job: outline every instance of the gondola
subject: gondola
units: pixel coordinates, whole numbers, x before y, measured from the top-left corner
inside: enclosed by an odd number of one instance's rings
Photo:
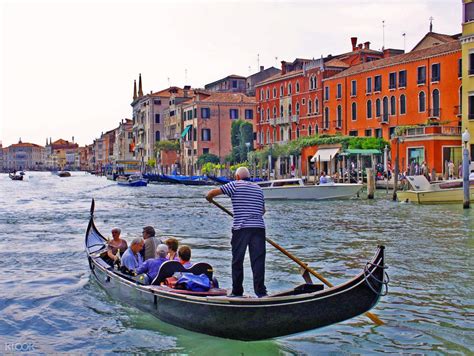
[[[302,284],[293,289],[263,298],[237,297],[228,297],[219,289],[212,289],[208,292],[193,292],[172,289],[163,285],[142,285],[132,277],[123,274],[106,263],[101,257],[106,250],[106,240],[97,229],[94,223],[94,199],[90,209],[91,214],[85,237],[85,247],[92,278],[113,297],[154,316],[163,321],[185,329],[218,337],[250,341],[279,337],[319,328],[347,320],[367,312],[375,306],[381,295],[385,295],[387,283],[384,270],[384,246],[379,246],[372,260],[366,264],[362,272],[347,282],[324,290],[322,285],[309,283]]]
[[[9,173],[9,176],[11,180],[15,180],[22,181],[24,176],[25,175],[20,175]]]

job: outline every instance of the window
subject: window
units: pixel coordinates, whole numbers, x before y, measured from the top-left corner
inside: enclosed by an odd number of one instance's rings
[[[232,88],[237,88],[238,86],[237,80],[232,80]]]
[[[473,75],[474,73],[474,52],[469,54],[469,69],[468,73],[469,75]]]
[[[421,164],[424,160],[425,162],[424,148],[418,147],[414,148],[408,148],[408,160],[409,164],[414,163],[416,163]]]
[[[474,3],[468,2],[470,3],[464,3],[464,22],[469,22],[474,20]]]
[[[397,73],[395,72],[389,74],[389,89],[396,89],[397,77]]]
[[[289,103],[288,108],[288,115],[291,116],[292,114],[292,105],[293,104]]]
[[[337,110],[337,115],[336,128],[341,128],[342,126],[342,109],[341,105],[338,105]]]
[[[316,123],[314,129],[314,134],[317,135],[319,134],[319,127]]]
[[[325,128],[329,128],[329,109],[330,108],[326,107],[324,109],[324,123],[323,127]]]
[[[161,105],[161,100],[157,99],[158,100],[154,100],[154,104],[157,105]]]
[[[308,127],[308,135],[311,136],[312,134],[312,127],[310,124]]]
[[[282,84],[280,87],[280,96],[281,98],[284,94],[284,89]]]
[[[372,135],[372,129],[366,129],[365,132],[365,136],[367,137],[371,137]]]
[[[351,96],[356,96],[357,94],[357,82],[354,80],[352,80],[351,83]]]
[[[277,142],[276,141],[277,130],[275,128],[273,131],[273,142]]]
[[[300,113],[300,105],[298,101],[296,104],[296,115],[299,115]]]
[[[296,82],[296,87],[295,85],[296,91],[296,93],[299,93],[300,89],[300,85],[299,82]]]
[[[430,116],[439,118],[440,116],[440,93],[438,89],[434,89],[432,95],[432,104],[433,106],[432,113],[430,113]]]
[[[280,117],[283,117],[284,115],[284,110],[283,105],[280,105]]]
[[[290,82],[288,85],[288,95],[291,95],[292,93],[292,86]]]
[[[245,119],[253,119],[253,110],[251,109],[245,109]]]
[[[210,108],[201,108],[201,117],[202,119],[206,119],[210,118]]]
[[[382,79],[381,75],[377,75],[379,76],[375,76],[374,81],[374,91],[376,92],[380,92],[382,87]]]
[[[277,116],[277,109],[275,105],[273,107],[273,117],[276,118]]]
[[[342,84],[337,84],[337,93],[336,98],[339,99],[342,97]]]
[[[197,118],[197,110],[196,106],[193,110],[193,117],[196,118]]]
[[[264,121],[265,119],[265,112],[263,108],[262,107],[260,111],[261,117],[261,121]]]
[[[271,109],[267,108],[267,120],[270,119],[271,115],[270,117],[270,110]]]
[[[388,99],[389,98],[385,97],[383,99],[383,113],[382,122],[388,122],[389,118],[388,117],[389,114]]]
[[[316,114],[319,114],[319,101],[316,97],[315,102],[315,107],[314,109]]]
[[[160,114],[158,113],[159,114],[155,114],[155,123],[159,124],[160,122]]]
[[[351,117],[353,121],[357,120],[357,105],[354,101],[354,103],[352,103],[351,108]]]
[[[277,90],[275,86],[273,89],[273,98],[276,98],[277,96]]]
[[[417,84],[425,84],[426,82],[426,67],[424,66],[417,68]]]
[[[372,93],[372,78],[370,77],[369,76],[366,80],[366,93],[368,94]]]
[[[305,105],[306,103],[306,99],[304,98],[302,98],[302,105]]]
[[[155,134],[155,142],[161,141],[160,140],[160,131],[156,131]]]
[[[209,148],[204,148],[202,149],[203,153],[204,154],[209,154]]]
[[[425,94],[422,90],[419,94],[418,99],[418,108],[419,112],[425,112],[426,108],[425,99]]]
[[[382,130],[381,128],[377,128],[376,130],[375,128],[375,137],[380,138],[382,138]]]
[[[474,93],[470,93],[468,97],[468,119],[470,120],[474,120]]]
[[[260,91],[260,100],[264,100],[264,92],[263,87]]]
[[[431,82],[439,82],[440,80],[440,63],[434,63],[436,64],[432,64],[431,69]]]
[[[268,88],[266,91],[266,98],[267,100],[270,99],[270,91]]]
[[[208,128],[203,128],[201,131],[201,140],[204,141],[211,141],[211,130]]]
[[[396,116],[396,100],[395,96],[391,96],[390,99],[390,115],[394,116],[395,114]]]
[[[400,97],[400,107],[399,112],[400,110],[400,115],[402,115],[406,114],[406,97],[403,93]]]
[[[326,86],[324,88],[324,99],[325,101],[329,100],[329,88],[330,87]]]
[[[380,99],[376,99],[375,108],[376,113],[376,117],[380,117],[381,115],[381,104]]]
[[[370,100],[367,101],[366,115],[367,119],[372,119],[372,101]]]
[[[356,130],[353,130],[349,131],[349,136],[353,136],[354,137],[358,136],[358,131]]]
[[[458,59],[458,78],[461,78],[462,76],[462,59],[460,59],[462,58]]]
[[[230,118],[233,119],[238,119],[239,117],[238,113],[238,109],[230,109],[229,112]]]
[[[298,126],[296,129],[296,138],[299,138],[300,136],[300,131]]]
[[[405,88],[406,86],[406,74],[407,74],[406,70],[403,70],[399,72],[399,85],[397,85],[401,88]]]
[[[312,112],[312,104],[313,104],[312,100],[308,100],[308,114],[311,114]]]

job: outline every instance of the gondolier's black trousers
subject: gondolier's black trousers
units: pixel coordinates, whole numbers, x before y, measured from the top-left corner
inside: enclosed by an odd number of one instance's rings
[[[231,242],[232,250],[232,279],[233,285],[232,294],[237,295],[243,295],[243,284],[244,274],[243,263],[247,247],[248,245],[253,277],[253,281],[255,294],[260,297],[267,294],[266,288],[264,283],[265,271],[266,239],[265,241],[265,229],[259,228],[245,228],[237,230],[232,230],[232,238]]]

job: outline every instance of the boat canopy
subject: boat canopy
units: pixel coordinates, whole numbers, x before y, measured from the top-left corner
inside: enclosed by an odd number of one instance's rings
[[[192,126],[193,125],[190,125],[186,126],[186,127],[181,134],[181,138],[184,138]]]
[[[340,148],[322,148],[317,150],[315,154],[312,158],[310,162],[317,162],[319,161],[324,162],[328,162],[334,159],[335,155],[339,153]]]
[[[381,151],[377,149],[347,149],[341,154],[346,156],[351,155],[360,155],[364,156],[377,155],[381,154]]]

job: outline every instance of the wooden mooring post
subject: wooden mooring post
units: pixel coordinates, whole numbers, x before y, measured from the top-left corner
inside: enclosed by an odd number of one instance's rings
[[[366,168],[367,184],[367,195],[368,199],[374,199],[375,187],[375,180],[374,169],[372,168]]]

